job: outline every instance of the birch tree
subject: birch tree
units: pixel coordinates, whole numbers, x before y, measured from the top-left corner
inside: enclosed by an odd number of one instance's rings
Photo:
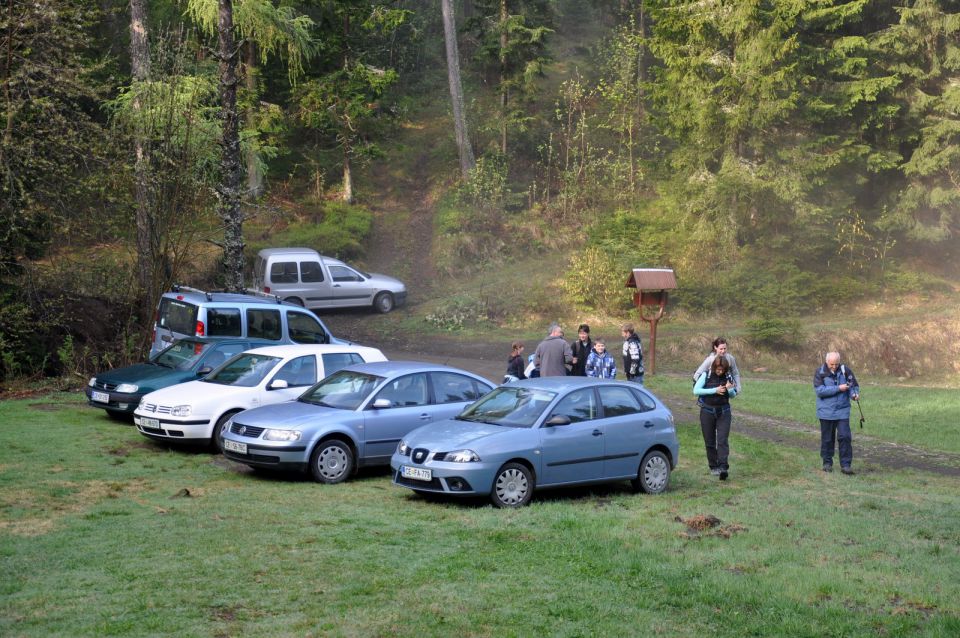
[[[469,138],[465,114],[463,93],[461,80],[456,26],[452,0],[441,0],[441,7],[443,18],[449,87],[454,120],[454,125],[459,154],[461,174],[464,179],[468,178],[475,165],[475,159]]]

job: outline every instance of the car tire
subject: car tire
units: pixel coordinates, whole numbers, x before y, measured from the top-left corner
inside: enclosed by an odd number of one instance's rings
[[[373,307],[379,312],[383,314],[389,313],[394,307],[395,303],[393,295],[388,292],[381,292],[374,297]]]
[[[301,307],[305,307],[303,300],[298,297],[288,297],[283,300],[284,302],[293,304]]]
[[[311,454],[310,467],[313,478],[318,482],[330,484],[335,484],[344,481],[352,472],[354,465],[354,455],[349,445],[337,439],[330,439],[319,443]]]
[[[518,508],[527,505],[531,499],[535,485],[532,473],[526,466],[518,463],[507,463],[498,470],[493,483],[490,496],[494,505],[499,508]]]
[[[237,411],[232,411],[221,416],[216,423],[212,433],[210,444],[211,450],[215,453],[223,453],[223,446],[221,434],[221,431],[229,420],[239,412]]]
[[[637,478],[631,480],[634,490],[652,494],[658,494],[664,492],[669,485],[670,473],[670,462],[666,454],[658,450],[647,452],[639,467]]]

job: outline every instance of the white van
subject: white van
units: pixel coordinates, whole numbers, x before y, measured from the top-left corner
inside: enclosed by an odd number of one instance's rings
[[[253,282],[255,290],[277,296],[285,301],[313,309],[371,306],[382,314],[406,302],[406,289],[404,284],[397,279],[384,275],[363,272],[337,259],[320,255],[317,251],[307,248],[270,248],[259,251],[254,268]]]

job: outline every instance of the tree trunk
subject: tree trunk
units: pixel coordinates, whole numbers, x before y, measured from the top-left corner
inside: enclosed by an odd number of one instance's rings
[[[457,35],[452,0],[441,0],[444,28],[449,85],[454,119],[455,132],[459,153],[461,172],[464,179],[468,178],[475,165],[475,160],[469,139],[464,110],[464,101],[460,74]]]
[[[351,167],[350,150],[349,144],[345,143],[343,148],[344,152],[343,165],[343,184],[342,201],[348,204],[352,204],[354,200],[353,194],[352,177]]]
[[[132,105],[136,124],[134,135],[135,165],[134,178],[135,214],[138,294],[141,313],[144,317],[149,316],[157,293],[154,274],[158,249],[150,195],[149,142],[141,111],[143,106],[139,96],[140,84],[148,80],[150,73],[150,56],[146,4],[146,0],[130,0],[130,49],[132,82],[135,98]]]
[[[507,117],[508,91],[506,83],[506,52],[508,44],[507,32],[506,28],[508,16],[507,7],[507,0],[500,0],[500,72],[501,106],[501,152],[505,157],[507,153]]]
[[[241,292],[244,287],[243,269],[244,265],[243,251],[244,247],[242,228],[243,218],[240,203],[240,192],[242,168],[237,105],[237,50],[234,39],[232,0],[219,0],[218,25],[221,114],[223,121],[221,169],[221,179],[218,189],[220,201],[220,215],[224,225],[223,263],[225,286],[229,291]]]
[[[249,41],[246,46],[245,76],[245,85],[249,94],[250,106],[247,112],[248,124],[254,121],[257,107],[259,103],[257,88],[258,88],[257,71],[257,50],[255,42]],[[246,152],[246,189],[249,198],[258,198],[263,193],[263,180],[264,176],[257,161],[257,152],[251,149]]]

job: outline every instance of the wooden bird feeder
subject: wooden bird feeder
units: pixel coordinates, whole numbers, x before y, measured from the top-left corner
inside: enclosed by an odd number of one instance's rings
[[[673,269],[663,268],[633,268],[625,286],[638,289],[634,296],[634,302],[638,309],[642,320],[650,324],[649,355],[649,372],[652,376],[655,372],[655,351],[657,323],[664,315],[668,297],[668,290],[677,289],[676,279]],[[657,306],[655,314],[649,318],[644,315],[644,306]]]

